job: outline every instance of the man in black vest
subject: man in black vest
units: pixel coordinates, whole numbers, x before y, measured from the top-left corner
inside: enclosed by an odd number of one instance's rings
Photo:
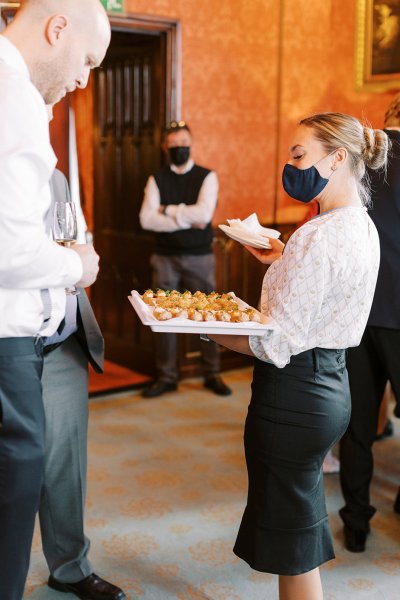
[[[369,521],[377,510],[371,505],[369,489],[373,473],[373,461],[372,446],[376,436],[379,412],[386,384],[390,381],[396,400],[395,416],[400,417],[400,213],[400,96],[396,96],[385,116],[385,130],[392,143],[392,151],[387,173],[371,171],[372,206],[369,213],[377,228],[380,237],[381,259],[376,290],[367,326],[360,345],[349,350],[347,363],[352,401],[352,412],[349,427],[340,444],[340,477],[345,506],[339,511],[344,524],[345,547],[351,552],[361,552],[365,550],[367,536],[370,530]],[[400,491],[393,507],[400,514]]]
[[[192,292],[200,290],[208,294],[215,289],[214,258],[212,250],[213,235],[211,222],[216,206],[218,194],[218,180],[215,172],[195,164],[190,157],[192,141],[190,129],[186,123],[173,121],[165,133],[164,148],[168,154],[170,164],[162,168],[153,176],[147,182],[143,204],[140,213],[140,221],[143,228],[156,232],[156,248],[151,260],[153,271],[153,288],[188,290]],[[157,380],[142,393],[144,397],[156,397],[166,392],[176,390],[178,377],[176,358],[176,334],[158,333],[156,337],[156,356]],[[231,391],[222,380],[219,374],[220,367],[218,346],[214,343],[201,341],[201,351],[205,387],[220,395],[230,395]]]

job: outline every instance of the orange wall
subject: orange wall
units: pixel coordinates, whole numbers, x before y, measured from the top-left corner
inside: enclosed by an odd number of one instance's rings
[[[301,217],[303,208],[286,197],[281,189],[280,176],[292,130],[299,119],[319,111],[335,110],[349,112],[378,126],[382,126],[382,117],[393,94],[361,93],[356,91],[354,69],[356,17],[355,2],[336,2],[329,0],[200,0],[125,0],[126,11],[180,18],[182,25],[182,117],[192,124],[196,139],[195,155],[198,161],[217,170],[220,178],[220,203],[215,219],[216,223],[230,217],[243,217],[255,210],[263,221],[272,220],[276,197],[278,221],[292,221]]]
[[[286,0],[282,2],[284,8],[282,39],[282,79],[280,109],[280,144],[279,159],[281,168],[285,161],[291,134],[297,122],[302,118],[317,112],[330,111],[338,111],[352,114],[376,128],[383,126],[383,116],[394,93],[361,93],[355,89],[355,60],[356,2],[339,2],[332,0],[302,0],[295,2]],[[277,190],[278,206],[278,221],[296,220],[302,209],[299,204],[288,199],[281,188]]]
[[[278,18],[279,0],[125,0],[126,11],[177,18],[182,22],[182,117],[191,124],[195,138],[194,156],[198,162],[216,170],[220,180],[220,200],[215,219],[215,224],[229,217],[246,216],[256,207],[263,220],[272,220],[275,182],[275,168],[277,89]]]
[[[275,200],[278,222],[295,221],[303,217],[304,207],[286,197],[281,188],[280,174],[285,161],[291,134],[299,119],[319,111],[333,110],[347,112],[368,120],[375,126],[381,126],[383,114],[393,94],[361,93],[356,91],[354,70],[356,22],[355,1],[339,2],[331,0],[209,0],[125,0],[126,13],[156,15],[179,19],[182,25],[182,116],[191,124],[195,137],[194,155],[197,161],[216,170],[220,179],[220,200],[214,222],[218,223],[229,217],[243,217],[255,211],[263,222],[273,221]]]

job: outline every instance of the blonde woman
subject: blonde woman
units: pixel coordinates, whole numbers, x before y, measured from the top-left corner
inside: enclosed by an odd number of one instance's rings
[[[350,397],[345,360],[345,348],[359,344],[367,321],[375,288],[379,263],[379,243],[377,231],[366,210],[368,191],[363,181],[366,166],[375,169],[386,167],[388,139],[384,132],[363,127],[357,119],[346,114],[327,113],[312,116],[300,122],[292,140],[282,178],[284,188],[289,195],[302,202],[318,199],[320,214],[298,229],[284,246],[280,241],[272,240],[272,251],[248,250],[264,264],[270,264],[262,285],[262,311],[268,318],[268,329],[264,337],[230,336],[211,336],[215,341],[229,348],[255,357],[252,395],[245,427],[245,448],[249,480],[248,500],[233,551],[257,571],[279,574],[280,600],[322,600],[323,595],[318,566],[335,557],[325,505],[322,470],[323,458],[345,431],[350,417]]]

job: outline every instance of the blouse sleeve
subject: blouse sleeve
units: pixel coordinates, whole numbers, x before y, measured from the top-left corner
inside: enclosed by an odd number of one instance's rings
[[[321,311],[323,304],[329,264],[326,241],[317,227],[306,225],[296,231],[289,241],[281,258],[271,265],[264,278],[262,294],[262,312],[269,317],[268,330],[264,336],[250,336],[249,340],[250,348],[256,357],[264,361],[272,361],[277,367],[281,368],[288,364],[291,356],[300,353],[305,349],[311,324],[317,319],[322,318]]]

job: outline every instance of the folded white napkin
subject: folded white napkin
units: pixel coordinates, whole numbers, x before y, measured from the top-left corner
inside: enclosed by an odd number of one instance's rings
[[[261,226],[257,217],[256,213],[253,213],[244,220],[238,219],[226,219],[230,227],[238,231],[242,231],[245,233],[258,236],[274,238],[277,239],[280,235],[279,231]]]

